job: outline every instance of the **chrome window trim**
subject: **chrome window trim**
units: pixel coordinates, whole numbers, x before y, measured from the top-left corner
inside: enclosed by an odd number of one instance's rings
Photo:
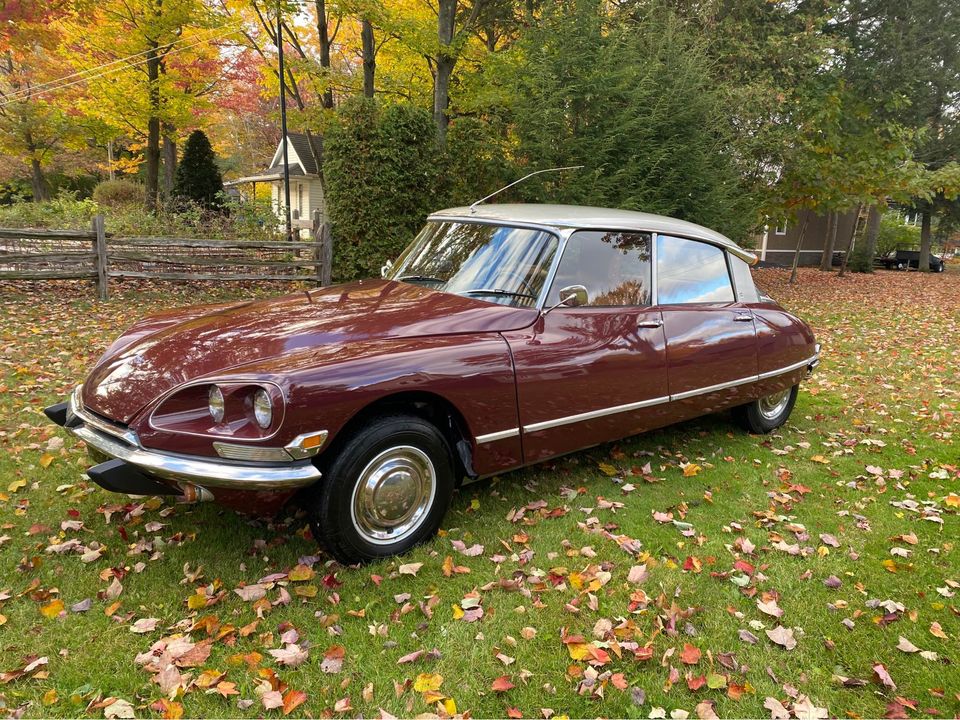
[[[658,263],[658,246],[660,233],[652,232],[651,236],[650,261],[651,267],[651,307],[659,307],[659,299],[658,292],[659,288],[658,275],[659,275],[657,261]]]
[[[811,357],[776,370],[763,373],[680,393],[627,404],[609,407],[522,426],[523,433],[531,433],[575,423],[676,401],[756,382],[781,375],[806,367],[815,366],[819,361],[819,351]]]
[[[520,434],[520,427],[515,427],[506,430],[480,435],[476,437],[476,444],[483,444],[497,441],[514,437]]]

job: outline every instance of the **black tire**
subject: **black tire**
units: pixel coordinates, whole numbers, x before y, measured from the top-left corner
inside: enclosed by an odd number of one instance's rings
[[[795,405],[800,385],[795,385],[784,392],[789,393],[780,402],[770,403],[779,393],[753,401],[734,409],[734,416],[742,427],[753,434],[767,434],[784,424],[789,417]]]
[[[332,457],[321,459],[320,466],[324,477],[304,494],[300,502],[307,512],[314,537],[335,559],[344,564],[361,563],[403,553],[432,537],[438,529],[449,506],[455,483],[454,463],[448,443],[438,429],[425,419],[411,415],[392,415],[378,418],[362,427],[335,450]],[[389,528],[389,522],[399,522],[402,518],[391,518],[381,526],[375,511],[385,508],[394,513],[407,512],[404,502],[412,497],[410,487],[416,487],[409,529],[401,524]],[[363,477],[380,489],[366,492],[369,503],[365,504],[359,484]],[[382,484],[376,485],[377,470],[382,470],[392,488],[384,493]],[[431,491],[426,491],[424,481],[432,473]]]

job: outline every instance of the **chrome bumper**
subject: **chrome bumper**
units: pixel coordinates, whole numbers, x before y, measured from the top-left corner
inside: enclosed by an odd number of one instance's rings
[[[128,463],[149,476],[180,483],[192,484],[206,488],[262,491],[295,489],[312,484],[322,476],[311,460],[277,463],[245,463],[169,453],[143,448],[133,430],[116,428],[84,410],[77,393],[73,393],[67,405],[64,428],[103,455]]]

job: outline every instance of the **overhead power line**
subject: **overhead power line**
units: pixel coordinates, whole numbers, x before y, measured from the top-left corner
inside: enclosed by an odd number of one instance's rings
[[[7,96],[0,104],[0,108],[17,102],[21,102],[24,98],[47,94],[79,84],[115,73],[126,68],[139,66],[148,63],[152,58],[145,58],[136,62],[128,62],[129,60],[151,52],[155,52],[168,48],[167,56],[175,54],[209,42],[215,42],[240,31],[234,29],[218,35],[204,38],[185,46],[175,47],[180,42],[185,40],[178,40],[151,50],[141,52],[65,76],[53,81],[32,87]],[[110,68],[96,74],[88,75],[104,68]]]

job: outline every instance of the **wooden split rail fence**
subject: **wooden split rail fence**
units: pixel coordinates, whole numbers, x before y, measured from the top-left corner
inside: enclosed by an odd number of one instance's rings
[[[90,231],[38,229],[0,228],[0,280],[94,279],[100,299],[107,300],[110,278],[143,278],[163,280],[243,280],[306,281],[326,285],[331,283],[332,239],[329,223],[321,223],[318,213],[313,218],[313,239],[308,241],[238,241],[169,237],[133,237],[108,235],[102,215],[95,216]]]

